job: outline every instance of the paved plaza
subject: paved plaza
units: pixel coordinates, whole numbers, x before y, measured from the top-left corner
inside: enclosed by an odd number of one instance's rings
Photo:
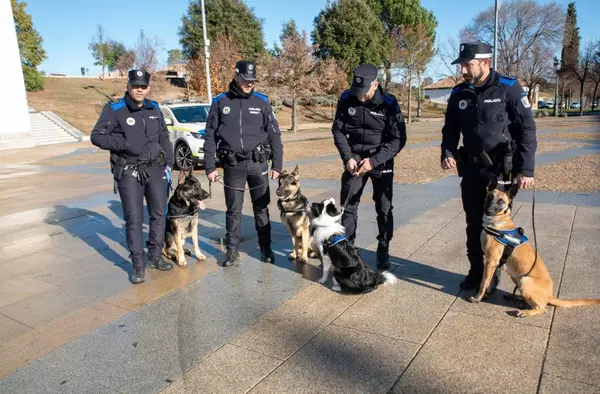
[[[271,181],[271,221],[276,264],[260,263],[249,193],[245,198],[242,227],[242,264],[224,269],[216,263],[222,256],[225,217],[222,185],[214,185],[206,210],[200,213],[200,248],[209,259],[200,263],[188,256],[188,267],[164,272],[148,270],[146,283],[134,286],[128,280],[131,271],[119,196],[114,194],[107,153],[97,150],[88,142],[0,153],[0,240],[0,393],[507,393],[600,393],[600,307],[549,308],[543,316],[521,319],[514,316],[518,306],[503,297],[513,292],[512,280],[503,272],[499,289],[487,301],[473,305],[466,300],[474,293],[460,290],[458,285],[468,270],[465,243],[465,218],[460,198],[459,177],[452,176],[421,185],[395,184],[394,199],[395,231],[390,250],[393,272],[400,281],[362,296],[340,295],[317,283],[322,271],[318,259],[302,265],[288,260],[292,242],[279,219],[275,191],[276,181]],[[555,294],[563,298],[600,298],[600,193],[561,193],[537,191],[535,217],[539,252],[553,277]],[[369,182],[360,205],[357,243],[366,262],[375,267],[376,216]],[[311,202],[339,196],[339,181],[314,180],[302,173],[302,190]],[[514,221],[532,237],[532,191],[519,191],[514,208]],[[600,140],[586,146],[537,156],[538,165],[600,151]],[[286,167],[330,160],[328,156],[286,162]],[[201,170],[195,174],[207,188],[207,178]],[[325,134],[307,133],[310,138]]]

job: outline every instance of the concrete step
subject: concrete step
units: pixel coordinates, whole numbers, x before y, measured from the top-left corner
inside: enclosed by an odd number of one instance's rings
[[[59,143],[64,143],[80,141],[81,139],[75,136],[77,135],[81,135],[81,133],[55,114],[51,112],[29,112],[31,129],[34,139],[36,145],[47,145]]]

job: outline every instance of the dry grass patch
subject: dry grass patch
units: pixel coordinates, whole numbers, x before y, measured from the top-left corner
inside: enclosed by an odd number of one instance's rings
[[[559,138],[563,139],[584,140],[600,140],[600,131],[596,132],[565,132],[549,133],[539,134],[537,138],[543,139],[547,139],[552,138],[550,139]]]
[[[588,146],[588,144],[575,142],[562,142],[542,141],[538,141],[536,153],[537,155],[555,152],[570,149],[578,148]]]
[[[593,192],[600,190],[600,154],[591,154],[536,167],[536,189],[560,192],[570,192],[574,193]]]
[[[445,172],[440,167],[439,152],[439,148],[435,147],[428,147],[410,150],[409,152],[401,152],[395,162],[394,183],[423,184],[455,174],[455,172]],[[343,165],[341,160],[331,160],[317,163],[302,165],[300,170],[304,178],[324,180],[340,180],[343,170]]]

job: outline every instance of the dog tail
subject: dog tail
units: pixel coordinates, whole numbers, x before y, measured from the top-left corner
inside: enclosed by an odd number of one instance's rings
[[[570,299],[568,300],[552,297],[548,302],[549,305],[568,308],[571,307],[590,305],[596,304],[600,304],[600,299]]]
[[[392,285],[396,283],[398,281],[397,277],[393,274],[389,272],[382,272],[381,274],[383,278],[382,284],[388,284]]]

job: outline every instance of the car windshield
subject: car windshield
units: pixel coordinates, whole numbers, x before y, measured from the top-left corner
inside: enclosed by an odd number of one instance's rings
[[[209,108],[208,106],[196,105],[197,106],[192,106],[172,107],[171,109],[174,115],[179,123],[199,123],[206,122],[208,114]]]

